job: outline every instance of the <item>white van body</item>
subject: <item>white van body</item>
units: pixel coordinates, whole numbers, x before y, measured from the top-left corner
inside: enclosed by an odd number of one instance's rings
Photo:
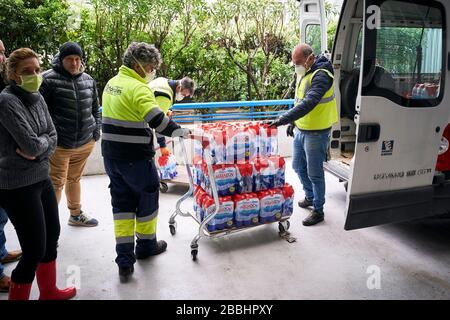
[[[450,17],[450,1],[440,0],[425,1],[387,0],[345,0],[343,5],[331,55],[335,71],[335,87],[340,121],[332,128],[329,158],[323,167],[346,184],[347,193],[345,230],[349,230],[424,217],[450,213],[450,152],[448,148],[450,133],[450,35],[447,29],[448,17]],[[300,10],[301,42],[306,42],[322,51],[326,51],[326,26],[323,0],[299,0]],[[320,37],[311,35],[318,27],[321,33]],[[310,44],[319,39],[320,44]]]

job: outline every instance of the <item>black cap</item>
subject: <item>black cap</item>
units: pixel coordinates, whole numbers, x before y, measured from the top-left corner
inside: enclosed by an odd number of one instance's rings
[[[73,42],[66,42],[60,47],[59,52],[59,57],[61,61],[67,56],[72,55],[76,55],[80,56],[81,60],[83,57],[83,52],[81,48],[77,43]]]

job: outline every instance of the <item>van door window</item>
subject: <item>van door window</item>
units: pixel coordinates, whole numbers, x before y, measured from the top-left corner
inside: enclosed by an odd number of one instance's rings
[[[370,63],[363,82],[363,95],[377,95],[385,97],[402,106],[409,107],[432,107],[438,105],[442,99],[444,90],[444,80],[441,76],[445,65],[443,9],[439,3],[415,4],[405,1],[396,1],[388,0],[381,3],[381,28],[372,30],[366,29],[369,44],[365,51],[369,53],[364,63]]]
[[[312,48],[314,53],[317,54],[321,53],[321,26],[317,24],[308,24],[306,28],[306,43],[308,43]]]

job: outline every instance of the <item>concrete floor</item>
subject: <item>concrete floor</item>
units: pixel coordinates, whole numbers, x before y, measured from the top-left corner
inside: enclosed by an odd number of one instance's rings
[[[107,176],[93,176],[82,178],[84,210],[99,219],[100,225],[96,228],[75,228],[67,225],[68,214],[64,199],[60,206],[61,230],[59,253],[59,284],[73,283],[78,269],[80,276],[76,283],[80,286],[76,299],[450,299],[450,221],[435,219],[389,225],[348,232],[343,230],[345,202],[345,190],[334,177],[327,175],[327,185],[326,222],[313,227],[302,227],[301,222],[308,212],[297,207],[291,220],[291,233],[298,239],[296,243],[290,244],[278,237],[277,224],[263,226],[221,239],[201,239],[197,263],[191,260],[189,244],[197,229],[192,219],[178,217],[177,235],[173,236],[169,234],[168,220],[177,199],[187,190],[183,187],[171,186],[169,193],[161,195],[158,237],[168,242],[168,252],[136,264],[133,279],[127,284],[120,284],[115,263],[114,236]],[[371,266],[377,266],[380,271],[380,289],[369,289],[367,283],[372,271]],[[14,249],[19,245],[10,222],[6,229],[8,249]],[[292,170],[287,168],[287,179],[297,190],[301,190],[300,183]],[[32,298],[37,298],[38,292],[35,283],[32,292]],[[6,265],[6,274],[10,273],[15,265]],[[296,201],[303,197],[302,190],[296,193]],[[1,294],[0,299],[7,299],[7,294]]]

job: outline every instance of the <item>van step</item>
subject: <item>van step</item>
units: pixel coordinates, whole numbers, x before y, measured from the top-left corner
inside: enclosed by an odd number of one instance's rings
[[[347,181],[349,180],[350,172],[350,166],[341,162],[335,161],[336,160],[331,160],[323,163],[324,170],[327,171],[338,178],[343,181]]]

